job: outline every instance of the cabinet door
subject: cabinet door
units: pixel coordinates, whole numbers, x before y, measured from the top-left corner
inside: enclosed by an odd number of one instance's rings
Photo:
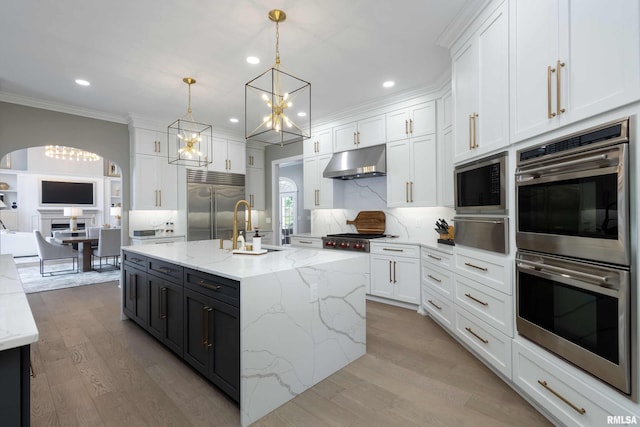
[[[318,159],[318,172],[319,194],[319,207],[324,208],[334,208],[334,195],[333,190],[334,180],[330,178],[324,178],[322,175],[324,171],[332,156],[331,153],[327,155],[319,156]]]
[[[239,309],[230,305],[214,300],[212,303],[213,310],[209,316],[212,347],[213,357],[213,363],[211,371],[212,381],[219,387],[237,401],[239,401],[240,375],[240,332]]]
[[[146,282],[146,273],[125,264],[123,272],[124,277],[123,300],[124,305],[123,310],[131,319],[145,328],[147,328],[148,320],[148,286]]]
[[[413,165],[412,169],[413,175],[410,185],[411,206],[437,206],[437,198],[438,180],[437,143],[435,134],[428,135],[411,139],[412,154],[410,158]]]
[[[394,298],[398,300],[414,304],[420,304],[420,263],[419,259],[405,258],[397,257],[393,259],[393,276],[395,288]]]
[[[367,119],[359,120],[357,124],[357,135],[356,139],[358,143],[357,147],[363,147],[379,145],[386,142],[385,121],[385,115],[378,115]]]
[[[157,160],[155,156],[145,155],[136,155],[134,159],[133,170],[132,177],[133,175],[133,208],[139,210],[158,209],[158,190],[156,176],[157,178]]]
[[[331,153],[333,152],[333,132],[332,128],[322,129],[323,130],[316,131],[310,140],[303,143],[303,154],[305,157]]]
[[[167,163],[166,159],[162,158],[157,158],[157,166],[158,198],[157,209],[176,210],[177,208],[178,180],[177,175],[177,167]]]
[[[371,256],[371,294],[374,295],[387,298],[394,298],[393,269],[393,259],[387,256],[375,255],[375,254]]]
[[[227,156],[227,143],[226,139],[224,139],[213,137],[212,140],[212,147],[213,159],[212,163],[207,166],[209,170],[221,172],[226,172],[228,167]]]
[[[265,165],[265,154],[264,150],[250,147],[246,147],[247,158],[246,163],[247,168],[255,168],[264,169]]]
[[[148,129],[134,128],[134,154],[144,154],[158,156],[164,156],[166,159],[167,153],[167,138],[166,133]]]
[[[409,130],[408,113],[407,109],[401,109],[399,110],[393,111],[386,114],[386,120],[387,142],[391,142],[405,139],[409,137]]]
[[[454,97],[455,137],[456,141],[455,148],[456,161],[462,160],[469,157],[474,145],[473,116],[477,111],[477,88],[478,84],[477,65],[477,52],[476,45],[470,42],[461,48],[461,49],[453,59],[453,77],[452,86]]]
[[[438,174],[438,186],[441,192],[440,194],[439,201],[440,205],[454,207],[454,169],[453,164],[454,160],[453,147],[454,141],[453,128],[452,126],[443,131],[442,136],[438,144],[439,155]]]
[[[208,319],[213,311],[211,299],[201,294],[184,288],[184,359],[193,367],[205,376],[209,376],[210,358],[210,353],[209,348],[214,344],[208,341],[210,335]]]
[[[170,282],[151,275],[148,276],[149,290],[149,323],[148,328],[149,332],[163,342],[169,348],[182,356],[183,336],[183,303],[182,286]]]
[[[339,126],[333,128],[333,136],[334,152],[338,152],[355,149],[357,148],[357,135],[356,133],[358,129],[356,121]]]
[[[304,209],[313,209],[317,208],[319,203],[318,196],[319,187],[318,158],[316,157],[308,157],[303,159],[303,174],[304,196]]]
[[[640,4],[636,1],[615,0],[605,2],[598,0],[563,0],[560,6],[560,45],[562,50],[559,59],[565,62],[561,77],[562,90],[561,107],[566,109],[567,118],[573,122],[640,99]]]
[[[252,209],[263,210],[265,209],[265,178],[264,169],[252,167],[248,167],[246,171],[246,192],[246,198],[251,205]]]
[[[246,172],[246,144],[242,142],[230,140],[229,139],[227,149],[228,167],[227,171],[232,173],[245,174]]]
[[[558,43],[559,25],[558,19],[559,7],[559,0],[520,0],[511,2],[511,19],[512,25],[510,58],[511,64],[511,118],[512,138],[518,140],[553,129],[554,121],[550,120],[549,113],[555,111],[556,107],[549,97],[549,90],[555,95],[555,75],[548,75],[548,67],[554,67],[559,59]]]
[[[400,207],[409,205],[409,183],[411,180],[411,169],[409,165],[411,161],[411,152],[409,139],[387,143],[387,207]]]
[[[410,109],[409,124],[409,130],[412,138],[424,135],[433,134],[436,132],[436,105],[435,100],[417,105]]]

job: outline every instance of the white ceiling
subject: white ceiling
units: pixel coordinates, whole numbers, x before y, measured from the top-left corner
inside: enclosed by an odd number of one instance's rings
[[[192,107],[195,120],[244,133],[244,84],[275,64],[275,24],[266,17],[270,9],[279,8],[287,12],[287,20],[280,24],[280,49],[282,69],[310,82],[312,86],[312,113],[315,120],[352,107],[376,101],[383,97],[428,87],[443,81],[450,67],[449,52],[444,48],[436,45],[436,41],[457,14],[477,0],[402,0],[398,1],[348,0],[273,0],[269,2],[254,0],[93,0],[17,0],[4,2],[0,16],[0,94],[15,95],[107,114],[125,121],[128,114],[170,123],[187,112],[187,87],[181,79],[189,75],[198,81],[192,89]],[[246,58],[250,54],[262,59],[259,65],[247,65]],[[73,82],[77,78],[89,79],[91,87],[80,87]],[[381,87],[387,79],[397,83],[391,90]],[[234,125],[229,122],[231,116],[241,121]]]

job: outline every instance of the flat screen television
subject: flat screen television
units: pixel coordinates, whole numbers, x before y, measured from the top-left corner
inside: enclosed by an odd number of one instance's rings
[[[95,206],[95,187],[93,182],[52,181],[48,180],[41,180],[41,205],[73,206]]]

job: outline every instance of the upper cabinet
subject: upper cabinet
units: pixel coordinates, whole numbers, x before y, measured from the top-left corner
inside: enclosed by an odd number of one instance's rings
[[[212,146],[213,154],[213,162],[207,168],[212,171],[235,173],[242,174],[246,174],[246,143],[244,142],[214,137]]]
[[[329,127],[324,129],[316,130],[311,139],[303,142],[303,153],[304,157],[328,154],[333,153],[333,135],[332,128]]]
[[[252,209],[261,210],[265,210],[265,171],[264,167],[265,157],[265,153],[264,148],[248,147],[247,145],[246,150],[246,165],[245,188],[245,195],[250,204]]]
[[[135,128],[133,133],[135,142],[132,146],[133,154],[144,154],[158,156],[163,156],[168,159],[168,150],[167,133],[165,132],[139,128]]]
[[[405,139],[411,137],[416,137],[436,133],[436,128],[435,101],[421,103],[412,107],[391,111],[386,114],[386,141],[390,142]]]
[[[385,120],[385,115],[381,114],[345,124],[333,128],[333,138],[334,152],[338,152],[382,144],[386,143]]]
[[[640,99],[640,3],[636,1],[614,0],[605,2],[600,0],[518,0],[511,2],[511,88],[511,122],[512,142],[516,142]]]
[[[464,42],[454,51],[452,59],[453,69],[452,86],[454,101],[455,140],[455,162],[463,161],[476,156],[484,154],[509,144],[509,48],[508,4],[504,2],[486,18],[475,32],[463,38]]]
[[[452,116],[453,112],[452,104],[453,102],[451,91],[447,91],[438,101],[437,115],[438,131],[437,157],[438,161],[438,204],[441,206],[454,206],[454,170],[453,166],[454,152],[454,129]]]

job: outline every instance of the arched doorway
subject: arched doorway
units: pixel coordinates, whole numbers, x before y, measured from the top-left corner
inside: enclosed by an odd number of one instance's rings
[[[289,244],[291,234],[297,233],[297,219],[298,189],[296,184],[292,179],[285,177],[279,177],[279,198],[281,233],[280,240],[281,244]]]

